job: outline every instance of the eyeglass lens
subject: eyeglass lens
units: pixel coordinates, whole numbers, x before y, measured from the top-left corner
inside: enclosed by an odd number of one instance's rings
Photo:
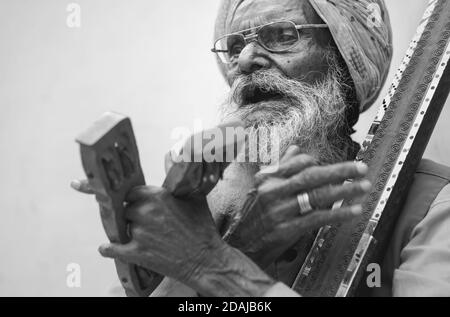
[[[258,43],[270,51],[275,52],[280,52],[285,51],[293,47],[297,42],[299,38],[298,32],[295,25],[290,22],[278,22],[262,26],[257,32]],[[242,34],[230,34],[218,40],[215,44],[216,51],[222,62],[227,63],[233,62],[239,55],[248,42]]]

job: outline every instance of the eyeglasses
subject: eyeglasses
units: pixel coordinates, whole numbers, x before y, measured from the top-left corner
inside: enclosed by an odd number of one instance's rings
[[[247,29],[236,33],[228,34],[216,40],[214,47],[211,51],[217,54],[220,59],[223,63],[228,64],[235,62],[246,45],[253,41],[255,41],[269,52],[278,53],[285,52],[293,48],[299,40],[301,31],[307,29],[328,28],[327,24],[311,24],[297,25],[291,21],[277,21],[253,28]],[[244,35],[244,33],[249,33],[248,35]]]

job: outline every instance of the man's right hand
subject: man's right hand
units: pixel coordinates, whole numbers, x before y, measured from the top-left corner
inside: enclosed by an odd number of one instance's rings
[[[300,153],[300,149],[296,146],[292,146],[287,151],[276,169],[269,168],[256,174],[256,189],[250,192],[243,209],[224,236],[225,240],[232,246],[239,249],[264,269],[272,263],[289,248],[298,241],[302,234],[329,224],[348,221],[360,216],[362,212],[362,206],[358,204],[331,210],[334,203],[346,199],[352,199],[366,195],[372,189],[369,180],[362,180],[368,171],[367,166],[361,163],[348,162],[325,166],[318,166],[317,162],[313,157]],[[307,214],[302,215],[297,196],[307,193],[309,197],[309,201],[313,210]],[[356,179],[351,183],[343,183],[348,179]]]

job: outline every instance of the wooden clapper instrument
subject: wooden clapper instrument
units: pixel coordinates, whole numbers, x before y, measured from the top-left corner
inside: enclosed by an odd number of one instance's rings
[[[349,223],[325,227],[320,230],[297,276],[292,288],[304,296],[349,296],[354,295],[368,263],[381,263],[382,256],[392,232],[402,204],[436,123],[448,96],[450,87],[450,69],[448,65],[450,54],[450,0],[431,0],[429,4],[417,32],[397,73],[388,95],[382,105],[357,158],[369,165],[369,179],[374,185],[374,189],[363,203],[365,216]],[[350,200],[343,203],[350,204]]]
[[[122,115],[110,112],[105,114],[88,129],[76,139],[80,146],[82,162],[85,173],[99,203],[102,222],[106,233],[111,242],[124,244],[130,241],[127,224],[124,217],[124,203],[126,195],[133,187],[146,185],[140,163],[138,151],[130,119]],[[229,158],[230,152],[235,158],[245,140],[244,130],[241,122],[230,122],[211,130],[198,133],[191,137],[180,150],[179,154],[187,154],[188,160],[176,160],[168,172],[163,187],[167,188],[174,196],[182,198],[208,194],[215,186],[227,165],[231,160],[223,159],[223,162],[215,161],[206,163],[203,158],[203,150],[212,136],[223,136],[222,142],[215,142],[215,151],[223,154],[222,158]],[[148,296],[162,280],[162,276],[136,265],[125,263],[119,260],[115,260],[116,269],[120,280],[128,296]],[[240,133],[233,134],[231,139],[228,128],[235,132],[242,128]]]

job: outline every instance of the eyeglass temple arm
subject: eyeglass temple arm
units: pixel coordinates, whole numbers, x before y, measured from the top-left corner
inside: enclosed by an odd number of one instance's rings
[[[306,24],[302,25],[295,25],[295,27],[297,30],[309,28],[328,28],[328,25],[326,24]],[[211,52],[216,53],[225,53],[229,51],[225,50],[218,50],[212,47]]]
[[[220,52],[225,53],[229,51],[227,50],[218,50],[214,48],[213,49],[212,47],[211,52],[216,53],[222,53]]]
[[[326,24],[305,24],[301,25],[295,25],[295,28],[298,30],[308,28],[328,28],[328,25]]]

